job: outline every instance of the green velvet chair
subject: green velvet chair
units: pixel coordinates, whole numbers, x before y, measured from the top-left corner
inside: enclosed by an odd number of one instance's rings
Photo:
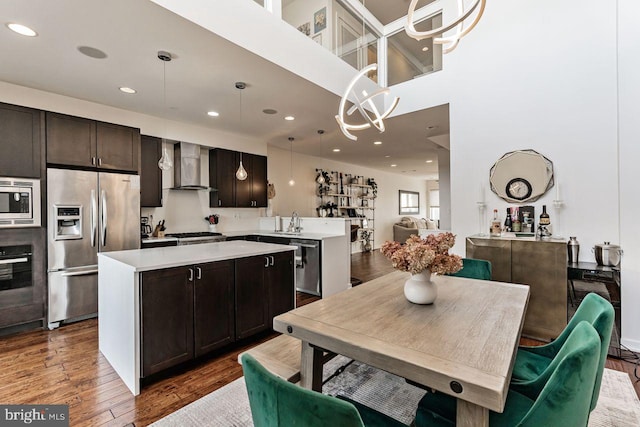
[[[370,426],[381,427],[386,426],[397,427],[406,426],[398,421],[363,405],[352,403],[306,389],[286,381],[267,371],[254,357],[246,353],[242,357],[242,363],[254,426],[259,427],[288,427],[292,426],[309,427],[339,426],[346,427],[355,427]]]
[[[544,373],[564,344],[575,327],[582,321],[587,321],[595,329],[599,336],[601,344],[598,374],[591,403],[591,411],[595,408],[598,398],[612,332],[614,320],[614,309],[610,302],[595,293],[590,293],[583,300],[567,326],[557,339],[546,345],[529,347],[523,346],[519,347],[513,369],[511,385],[521,390],[525,389]]]
[[[585,427],[588,422],[592,397],[599,367],[600,351],[600,337],[594,328],[584,320],[574,328],[561,349],[545,371],[548,375],[539,377],[534,384],[529,385],[530,389],[538,388],[535,399],[510,388],[503,413],[489,412],[489,426],[494,427]],[[454,427],[456,422],[456,399],[443,393],[427,393],[419,403],[415,421],[416,427]]]
[[[451,276],[469,278],[483,280],[491,280],[492,269],[490,261],[467,258],[463,258],[463,268],[459,271],[455,273],[450,274]]]

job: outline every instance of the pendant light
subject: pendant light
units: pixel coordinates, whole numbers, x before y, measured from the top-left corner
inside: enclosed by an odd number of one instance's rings
[[[242,127],[242,90],[246,88],[246,83],[242,82],[235,82],[235,86],[239,91],[239,113],[240,123]],[[243,166],[242,159],[242,151],[240,154],[240,161],[239,166],[236,173],[236,178],[241,181],[246,180],[248,176],[247,172]]]
[[[166,116],[164,122],[164,136],[162,140],[162,155],[158,163],[158,167],[162,170],[170,170],[173,166],[173,161],[171,157],[168,152],[165,140],[166,136]],[[166,94],[166,63],[171,61],[172,57],[170,53],[165,51],[158,51],[157,56],[163,63],[163,107],[165,114],[167,109]]]
[[[318,175],[316,179],[316,182],[321,185],[325,183],[324,171],[321,169],[317,169],[318,173]],[[322,140],[322,135],[323,135],[325,131],[321,129],[316,131],[320,136],[320,148],[322,154],[322,147],[323,149]]]
[[[350,131],[363,130],[367,129],[373,126],[381,133],[385,131],[384,120],[394,111],[398,104],[399,98],[395,96],[386,110],[381,112],[372,100],[379,95],[386,96],[391,94],[390,88],[382,87],[370,94],[363,90],[359,95],[354,89],[358,81],[362,78],[368,75],[369,72],[376,71],[379,66],[375,63],[363,68],[349,83],[339,104],[338,114],[335,117],[343,134],[348,138],[352,140],[357,140],[357,136],[353,135]],[[346,122],[346,116],[353,114],[357,109],[366,122],[361,124],[350,124]],[[364,15],[362,13],[362,22],[363,26],[362,37],[364,41],[362,48],[366,49],[366,29]],[[347,112],[345,106],[350,94],[354,100],[354,104]],[[365,0],[362,0],[363,8],[366,8]],[[366,105],[370,111],[365,110]]]
[[[289,183],[290,187],[295,185],[295,181],[293,178],[293,156],[292,147],[294,139],[293,137],[289,137],[288,139],[290,143],[290,178]]]

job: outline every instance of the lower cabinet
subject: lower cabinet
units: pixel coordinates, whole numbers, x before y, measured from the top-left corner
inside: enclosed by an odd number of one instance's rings
[[[189,280],[190,269],[186,266],[141,273],[141,328],[142,376],[144,377],[194,358],[193,330],[193,281]]]
[[[248,337],[271,327],[273,317],[294,308],[295,289],[293,259],[293,251],[279,253],[145,272],[141,273],[140,296],[142,378],[212,351],[240,339]]]
[[[236,338],[241,339],[272,327],[272,318],[294,308],[295,289],[293,261],[294,251],[288,251],[273,254],[250,257],[236,260],[236,285],[235,290],[236,312]]]

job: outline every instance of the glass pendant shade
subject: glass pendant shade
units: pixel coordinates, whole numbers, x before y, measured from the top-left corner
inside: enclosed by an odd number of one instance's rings
[[[158,162],[158,167],[162,170],[168,170],[172,168],[173,166],[173,162],[169,154],[165,143],[163,141],[163,150],[162,155],[159,161]]]
[[[243,181],[247,179],[248,175],[244,167],[243,168],[242,160],[240,160],[240,162],[239,167],[236,173],[236,178],[239,180]]]

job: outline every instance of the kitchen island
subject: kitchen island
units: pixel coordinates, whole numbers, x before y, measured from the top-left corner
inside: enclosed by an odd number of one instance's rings
[[[139,395],[141,379],[272,327],[272,317],[295,308],[294,248],[290,246],[246,241],[231,241],[206,244],[101,253],[98,258],[99,274],[98,295],[99,349],[134,395]]]

